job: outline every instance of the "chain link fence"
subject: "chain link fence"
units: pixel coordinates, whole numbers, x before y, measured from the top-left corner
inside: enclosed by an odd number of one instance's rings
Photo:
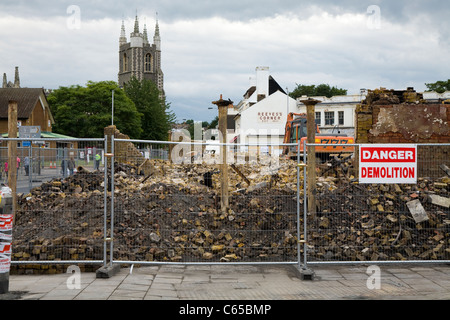
[[[18,172],[16,184],[17,192],[16,212],[14,224],[11,261],[16,273],[38,272],[56,273],[62,270],[62,264],[84,263],[90,265],[101,264],[104,260],[104,219],[106,199],[104,191],[105,179],[104,161],[105,139],[48,140],[38,139],[42,146],[32,146],[18,149]],[[7,160],[7,148],[1,148],[2,168]],[[21,139],[3,139],[4,142],[11,141],[21,143]],[[6,172],[3,170],[4,179],[3,183],[7,184]]]
[[[365,262],[384,261],[388,262],[437,261],[450,261],[450,212],[449,208],[450,198],[450,180],[448,167],[450,167],[450,144],[418,144],[417,149],[417,184],[380,183],[374,184],[358,184],[358,145],[354,145],[355,152],[333,154],[331,147],[328,152],[317,154],[315,165],[317,178],[314,194],[315,213],[308,212],[306,219],[308,241],[306,247],[307,258],[310,263],[333,262]],[[418,220],[418,212],[424,215]],[[308,147],[317,146],[311,143]]]
[[[93,267],[110,262],[119,264],[210,263],[266,263],[301,264],[314,263],[403,262],[435,262],[450,261],[449,228],[450,223],[449,200],[450,145],[446,144],[432,145],[418,145],[417,184],[358,184],[357,144],[345,153],[327,152],[317,154],[315,164],[316,186],[313,196],[308,195],[307,172],[301,165],[306,153],[295,160],[280,155],[283,146],[168,142],[115,139],[106,139],[47,140],[61,148],[19,148],[21,162],[17,182],[17,210],[13,233],[12,263],[18,273],[25,273],[32,269],[50,273],[58,271],[57,265],[80,264]],[[428,218],[417,223],[408,204],[412,201],[419,202]],[[24,167],[24,156],[31,154],[33,163],[39,163],[40,172],[30,168],[31,184]],[[61,164],[72,159],[75,163],[74,170],[62,171]],[[314,212],[310,212],[305,204],[314,200]],[[4,149],[0,149],[0,161],[7,159]],[[227,158],[225,167],[221,155],[223,147]]]
[[[145,263],[165,263],[169,262],[196,263],[286,262],[293,263],[297,261],[297,180],[296,162],[279,158],[279,152],[270,146],[246,146],[226,145],[227,165],[223,166],[219,145],[199,143],[162,143],[116,139],[114,157],[118,164],[115,175],[114,226],[114,262]],[[224,169],[229,180],[225,195],[222,191]],[[223,206],[225,196],[228,204]],[[130,152],[133,148],[140,152]]]

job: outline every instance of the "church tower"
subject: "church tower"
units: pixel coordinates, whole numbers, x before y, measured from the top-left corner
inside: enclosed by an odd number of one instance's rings
[[[118,82],[120,87],[123,87],[125,83],[129,81],[133,76],[140,80],[146,79],[151,80],[155,83],[164,97],[164,76],[161,67],[161,41],[158,21],[156,21],[155,34],[153,40],[153,44],[149,43],[147,27],[145,24],[143,33],[140,32],[139,19],[136,15],[133,32],[130,35],[130,41],[127,40],[124,21],[122,23],[121,34],[119,40],[119,65]]]

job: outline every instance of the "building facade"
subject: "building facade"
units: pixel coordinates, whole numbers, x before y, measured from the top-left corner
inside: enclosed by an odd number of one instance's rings
[[[161,40],[158,21],[156,21],[155,31],[152,45],[149,41],[147,28],[145,24],[142,34],[140,31],[139,21],[136,15],[134,29],[130,36],[129,43],[126,34],[124,22],[122,22],[121,34],[119,40],[119,66],[118,81],[120,88],[134,77],[141,81],[145,79],[153,81],[156,84],[162,95],[164,95],[164,75],[161,68]]]
[[[8,133],[8,109],[9,101],[16,101],[18,104],[17,116],[18,122],[18,126],[38,126],[41,128],[41,132],[52,132],[52,127],[55,122],[50,110],[50,109],[44,90],[41,88],[2,88],[0,91],[0,133]]]
[[[269,144],[274,145],[283,143],[286,121],[289,112],[298,112],[297,104],[296,100],[289,97],[286,93],[270,74],[269,67],[257,67],[254,83],[246,92],[241,100],[235,108],[237,113],[235,117],[235,134],[233,142],[239,144]],[[281,148],[277,148],[277,152],[281,152]]]
[[[324,96],[303,97],[297,98],[298,108],[299,113],[307,113],[306,106],[301,101],[310,98],[320,101],[315,107],[316,120],[319,126],[321,133],[328,134],[337,134],[335,133],[345,134],[350,137],[354,137],[356,124],[355,113],[356,106],[365,98],[365,92],[361,92],[361,94],[340,96],[334,96],[329,98]]]

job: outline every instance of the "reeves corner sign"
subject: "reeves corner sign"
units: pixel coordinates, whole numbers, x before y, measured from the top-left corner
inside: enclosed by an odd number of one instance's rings
[[[417,184],[417,145],[370,144],[372,145],[360,145],[359,152],[359,183],[379,183],[388,184],[392,183],[409,184]]]

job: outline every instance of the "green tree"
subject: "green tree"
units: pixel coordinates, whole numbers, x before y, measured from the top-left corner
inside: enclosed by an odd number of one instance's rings
[[[121,132],[130,136],[130,138],[139,138],[142,131],[141,126],[141,115],[137,110],[132,100],[127,97],[125,93],[115,82],[111,81],[93,82],[89,81],[85,87],[79,86],[61,87],[50,94],[48,99],[51,110],[55,120],[53,131],[59,133],[75,137],[84,138],[99,138],[104,137],[104,128],[112,124],[112,90],[114,90],[114,123]]]
[[[184,122],[187,126],[188,124],[187,130],[189,131],[191,138],[191,139],[195,139],[195,129],[196,123],[198,123],[201,121],[195,121],[191,119],[189,119]],[[210,129],[210,123],[206,121],[202,121],[201,124],[201,128],[206,130],[209,129]]]
[[[438,93],[443,93],[446,91],[450,91],[450,79],[446,80],[448,81],[438,81],[434,83],[427,83],[425,84],[428,90],[426,91],[434,91]]]
[[[332,88],[330,85],[326,84],[313,85],[309,85],[295,84],[298,86],[288,95],[294,99],[298,98],[304,95],[309,96],[325,96],[329,98],[338,95],[347,95],[347,89],[338,88],[334,86]]]
[[[147,80],[140,81],[134,77],[129,82],[125,84],[124,89],[126,94],[134,103],[138,111],[143,115],[142,122],[142,130],[141,139],[165,141],[168,140],[168,133],[170,130],[172,125],[175,121],[176,116],[170,109],[170,105],[162,98],[159,90],[153,81]]]
[[[208,129],[214,129],[218,126],[219,118],[217,115],[209,124],[207,128]]]

